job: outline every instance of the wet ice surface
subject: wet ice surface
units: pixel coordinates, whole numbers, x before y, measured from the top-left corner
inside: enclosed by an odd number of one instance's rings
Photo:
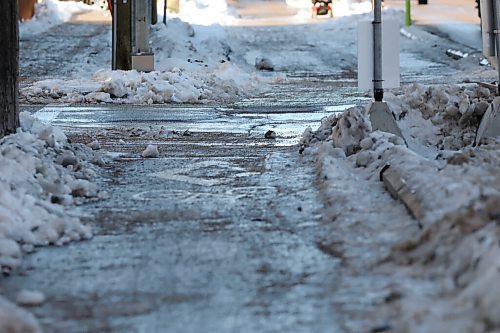
[[[336,261],[316,248],[313,241],[318,228],[316,222],[318,205],[309,186],[310,178],[296,179],[283,189],[281,174],[291,170],[284,161],[288,153],[272,154],[266,163],[261,155],[239,163],[253,167],[256,163],[271,170],[250,182],[224,176],[225,185],[202,186],[183,181],[162,179],[152,175],[152,171],[178,164],[182,165],[193,163],[192,159],[134,161],[123,170],[122,179],[132,179],[110,187],[112,199],[106,203],[96,221],[100,234],[90,242],[73,245],[65,249],[48,249],[27,258],[24,270],[34,269],[39,273],[26,279],[20,277],[3,286],[9,291],[32,285],[45,290],[48,304],[35,312],[49,332],[82,332],[97,331],[120,332],[159,332],[164,330],[190,332],[210,331],[217,332],[284,332],[327,332],[333,325],[333,311],[329,295],[335,280]],[[137,184],[137,178],[127,177],[129,173],[145,175]],[[171,194],[166,188],[187,188],[184,192],[175,189]],[[135,196],[141,191],[142,197]]]
[[[286,146],[297,144],[300,136],[307,126],[313,127],[318,125],[322,118],[337,112],[342,112],[353,104],[339,104],[334,105],[317,106],[313,105],[306,106],[288,107],[273,105],[266,107],[259,106],[209,107],[149,107],[127,106],[115,107],[111,106],[93,107],[59,106],[47,106],[34,112],[35,117],[43,121],[50,121],[55,125],[63,127],[67,126],[73,129],[91,127],[103,130],[107,128],[132,125],[136,128],[149,132],[158,131],[165,132],[164,137],[173,132],[182,133],[187,130],[196,133],[232,133],[236,135],[247,135],[261,140],[269,129],[277,132],[277,140],[272,142],[279,145]],[[240,143],[233,141],[224,144],[248,145],[257,144],[257,141]],[[201,145],[215,145],[219,143],[207,141],[198,143]],[[322,99],[317,100],[323,103],[329,102]],[[162,144],[172,144],[167,141]]]

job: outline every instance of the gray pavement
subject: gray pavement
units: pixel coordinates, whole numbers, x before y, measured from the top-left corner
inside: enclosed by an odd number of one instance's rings
[[[22,288],[43,290],[47,297],[45,305],[33,310],[48,332],[335,332],[335,313],[331,297],[337,275],[338,259],[322,252],[316,243],[327,230],[321,223],[321,203],[314,185],[314,174],[309,165],[301,160],[295,146],[290,146],[299,134],[294,125],[317,124],[325,109],[277,109],[265,115],[257,109],[177,108],[111,107],[47,107],[35,112],[36,116],[66,129],[71,140],[83,143],[98,138],[109,161],[100,185],[110,193],[109,199],[80,207],[97,234],[92,240],[58,248],[47,248],[27,257],[16,278],[3,281],[2,286],[9,297]],[[139,158],[140,151],[152,140],[159,145],[160,159]],[[265,139],[263,131],[285,123],[290,125],[289,131],[278,129],[278,140]],[[160,125],[172,132],[161,137],[156,127]]]

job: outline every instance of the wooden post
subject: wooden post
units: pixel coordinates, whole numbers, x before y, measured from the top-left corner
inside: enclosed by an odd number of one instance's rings
[[[114,0],[113,12],[112,37],[113,38],[112,45],[112,70],[131,70],[132,66],[131,61],[132,46],[131,39],[131,0]]]
[[[2,0],[0,7],[0,46],[0,76],[0,137],[10,134],[15,132],[19,125],[18,90],[19,49],[18,28],[18,0]]]
[[[151,24],[153,25],[157,24],[158,20],[157,2],[157,0],[151,0],[152,4],[152,8],[151,13],[152,14],[151,19]]]

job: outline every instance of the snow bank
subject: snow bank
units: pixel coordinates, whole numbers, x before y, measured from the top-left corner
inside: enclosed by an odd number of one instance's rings
[[[37,82],[21,91],[23,101],[29,103],[45,103],[49,102],[72,103],[93,103],[146,104],[181,103],[205,103],[213,101],[223,102],[251,96],[257,92],[262,91],[264,82],[256,76],[244,73],[235,65],[223,63],[211,68],[192,70],[174,68],[170,71],[138,72],[134,70],[126,71],[99,70],[87,81],[77,79],[65,81],[59,80],[45,80]]]
[[[488,89],[472,84],[463,86],[429,86],[415,85],[408,87],[399,95],[387,95],[388,104],[396,118],[408,145],[399,137],[378,131],[372,132],[366,108],[351,108],[342,114],[325,118],[317,131],[308,130],[303,134],[301,150],[307,152],[318,144],[322,149],[312,149],[323,166],[328,166],[328,159],[346,159],[350,165],[371,180],[374,188],[380,187],[379,174],[385,164],[395,168],[415,194],[422,209],[421,221],[424,228],[416,234],[400,234],[401,242],[394,247],[384,265],[385,271],[396,272],[412,271],[404,280],[399,273],[397,293],[403,295],[396,305],[398,314],[393,320],[398,332],[413,333],[450,331],[457,332],[483,332],[500,327],[500,315],[496,306],[500,293],[494,282],[500,278],[498,261],[500,237],[500,154],[500,140],[493,138],[476,147],[471,146],[480,118],[493,98]],[[325,174],[325,170],[336,172],[335,168],[322,167],[322,181],[331,182],[325,187],[334,187],[337,174]],[[422,294],[417,281],[434,281],[437,292]],[[378,236],[373,234],[375,243]]]
[[[19,29],[20,37],[21,39],[25,37],[42,33],[48,30],[52,27],[59,24],[69,21],[73,15],[95,9],[98,7],[83,4],[83,2],[73,1],[42,0],[39,3],[35,4],[35,15],[32,19],[20,23]]]
[[[133,71],[114,71],[88,65],[91,75],[84,73],[78,68],[73,69],[74,77],[62,77],[36,82],[21,89],[21,101],[27,103],[130,103],[137,104],[188,103],[199,103],[232,101],[257,94],[267,89],[267,81],[256,74],[243,71],[231,61],[232,50],[227,43],[224,29],[221,25],[203,26],[194,26],[177,18],[171,18],[166,26],[160,23],[151,28],[151,43],[155,57],[155,71],[148,73]],[[105,45],[104,40],[109,37],[107,33],[94,38],[104,39],[102,43],[92,42],[96,45]],[[203,8],[196,11],[198,15]]]
[[[37,121],[26,112],[21,114],[21,127],[17,133],[3,138],[0,142],[0,265],[3,273],[8,274],[21,263],[22,253],[33,251],[34,247],[52,244],[61,245],[72,241],[91,238],[91,228],[82,224],[78,218],[70,215],[66,210],[66,206],[73,205],[78,198],[98,197],[98,187],[91,182],[95,175],[96,166],[90,163],[102,163],[88,147],[69,144],[65,135],[59,129],[47,126]]]
[[[53,245],[62,245],[68,242],[91,238],[92,234],[89,226],[82,225],[78,217],[73,216],[67,211],[67,207],[76,203],[79,198],[98,197],[98,187],[90,181],[96,176],[97,165],[102,163],[99,157],[93,154],[91,149],[79,144],[70,144],[62,130],[38,122],[29,113],[25,112],[20,115],[21,126],[16,134],[9,135],[0,140],[0,269],[2,274],[9,274],[21,264],[23,253],[32,252],[36,246]],[[18,308],[0,296],[0,332],[30,333],[41,332],[40,328],[32,315]],[[22,304],[37,305],[43,303],[44,297],[40,292],[26,291],[18,295],[18,302]]]

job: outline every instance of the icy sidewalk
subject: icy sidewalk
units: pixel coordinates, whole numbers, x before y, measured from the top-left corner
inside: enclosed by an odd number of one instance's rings
[[[492,101],[489,90],[476,85],[454,86],[427,86],[413,85],[405,89],[403,95],[387,96],[391,110],[397,118],[409,147],[399,137],[372,131],[364,108],[352,108],[339,117],[335,116],[325,119],[322,127],[317,132],[307,131],[303,137],[304,153],[318,160],[319,181],[324,185],[326,201],[331,202],[332,212],[325,218],[344,236],[336,248],[350,268],[345,272],[346,292],[358,288],[373,296],[363,300],[378,306],[379,310],[373,310],[370,320],[364,322],[363,331],[370,329],[382,320],[396,332],[487,332],[499,327],[496,303],[500,295],[491,282],[500,278],[495,260],[499,252],[500,231],[498,224],[500,216],[500,144],[497,139],[486,141],[478,147],[471,147],[475,132],[487,104]],[[415,194],[422,209],[422,214],[412,224],[406,213],[401,213],[402,205],[392,200],[388,193],[381,194],[380,172],[386,164],[398,171]],[[375,289],[368,277],[362,278],[360,273],[370,269],[373,278],[380,282]],[[360,327],[355,325],[346,331],[358,332]],[[343,180],[350,173],[359,179],[351,176],[347,185]],[[357,202],[352,208],[346,208],[349,202]],[[353,309],[346,309],[347,314],[353,316]],[[372,192],[362,192],[362,188],[370,188]],[[349,237],[354,229],[357,235]]]
[[[25,112],[21,114],[21,126],[17,133],[3,138],[0,142],[0,266],[2,275],[8,275],[21,264],[23,256],[34,251],[35,247],[51,245],[61,246],[70,242],[91,238],[92,234],[90,227],[82,224],[78,216],[71,213],[71,208],[80,201],[99,197],[99,191],[93,180],[99,167],[103,162],[90,148],[80,144],[70,144],[62,130],[41,123]],[[36,321],[29,315],[18,309],[0,296],[0,331],[29,332],[38,332]],[[27,303],[38,302],[39,296],[31,292],[20,296],[19,302]],[[27,328],[32,327],[32,331]]]

